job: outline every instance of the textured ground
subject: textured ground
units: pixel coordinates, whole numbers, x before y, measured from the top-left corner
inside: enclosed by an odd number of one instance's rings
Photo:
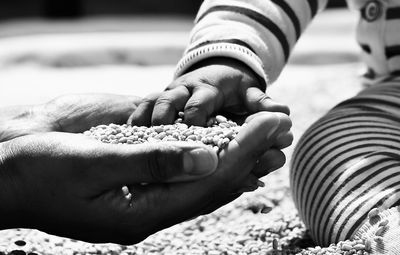
[[[159,33],[168,25],[159,28],[152,22],[148,32],[128,24],[129,20],[120,20],[120,26],[97,20],[98,21],[82,21],[84,25],[47,24],[40,21],[30,22],[31,33],[45,32],[51,34],[46,37],[30,36],[21,36],[20,30],[27,23],[10,23],[0,25],[6,33],[0,34],[0,105],[25,104],[43,102],[57,95],[68,93],[100,92],[143,95],[153,91],[161,90],[171,79],[173,67],[185,44],[190,23],[186,20],[168,23],[172,32]],[[304,234],[304,228],[298,219],[289,195],[288,186],[288,166],[264,179],[267,185],[256,192],[242,197],[212,214],[176,226],[156,234],[140,244],[130,247],[123,247],[115,245],[92,245],[47,235],[38,231],[24,230],[10,230],[0,232],[0,251],[17,249],[14,241],[24,239],[29,243],[21,249],[46,254],[72,254],[97,253],[122,254],[130,252],[156,254],[177,254],[178,249],[182,254],[225,254],[221,251],[231,251],[241,254],[271,252],[274,238],[278,240],[279,248],[281,244],[296,247],[307,245],[304,241],[298,242],[296,238]],[[362,67],[358,59],[353,36],[354,18],[345,11],[322,14],[314,23],[297,47],[290,64],[269,91],[270,95],[275,99],[290,105],[294,124],[293,129],[296,141],[308,126],[330,108],[342,100],[355,94],[360,88],[358,77]],[[80,28],[79,32],[86,32],[97,25],[96,33],[70,34]],[[293,147],[285,151],[289,161]],[[55,32],[69,32],[56,36]],[[122,59],[121,52],[126,54]]]

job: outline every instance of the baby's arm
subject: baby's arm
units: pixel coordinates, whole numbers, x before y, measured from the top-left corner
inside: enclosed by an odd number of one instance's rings
[[[256,0],[252,1],[238,0],[223,1],[219,0],[208,0],[203,3],[195,21],[195,25],[192,31],[189,45],[184,56],[178,65],[176,76],[180,76],[194,64],[206,58],[215,57],[227,57],[236,59],[248,65],[258,75],[272,82],[276,79],[287,61],[291,50],[304,30],[319,10],[326,6],[327,0]]]
[[[195,21],[195,25],[190,35],[190,43],[178,65],[174,80],[164,92],[145,101],[131,117],[131,120],[137,124],[156,124],[172,122],[176,117],[178,111],[185,111],[185,122],[192,124],[204,124],[208,116],[218,111],[229,111],[234,113],[255,112],[264,110],[288,112],[287,108],[273,102],[264,94],[267,84],[275,81],[288,59],[291,50],[306,27],[319,10],[326,6],[327,0],[206,0],[202,5]]]

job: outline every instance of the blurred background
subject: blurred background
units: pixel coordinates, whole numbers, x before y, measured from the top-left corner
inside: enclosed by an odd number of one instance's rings
[[[190,0],[192,1],[178,0],[161,1],[151,0],[138,0],[134,1],[130,0],[109,1],[105,0],[37,0],[2,0],[0,3],[0,19],[6,19],[22,17],[36,17],[59,18],[73,18],[82,17],[90,15],[121,15],[144,14],[173,14],[193,16],[196,12],[202,1],[203,0]],[[345,6],[345,0],[330,1],[330,7],[341,7]]]

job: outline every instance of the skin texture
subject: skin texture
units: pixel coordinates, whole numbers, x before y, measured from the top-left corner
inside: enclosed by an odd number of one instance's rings
[[[77,133],[82,132],[93,126],[96,126],[105,123],[113,123],[120,124],[125,123],[131,112],[134,111],[141,102],[141,98],[134,96],[103,94],[78,94],[72,95],[62,96],[41,105],[13,106],[2,108],[0,112],[0,143],[20,136],[52,131]]]
[[[179,110],[184,112],[184,122],[188,124],[204,126],[208,118],[216,113],[222,113],[239,122],[237,118],[261,111],[281,112],[289,115],[289,107],[275,102],[264,93],[264,89],[256,75],[247,67],[238,61],[226,58],[213,58],[205,61],[201,62],[194,66],[185,74],[173,81],[162,93],[152,94],[146,97],[134,113],[130,117],[128,122],[140,125],[155,125],[172,123],[177,117]]]
[[[207,169],[194,175],[184,167],[184,155],[194,149],[212,150],[206,146],[188,143],[165,143],[134,145],[105,144],[80,134],[71,133],[89,129],[93,125],[110,123],[128,116],[135,104],[130,97],[118,97],[120,101],[116,104],[114,95],[73,95],[60,98],[39,107],[41,111],[18,108],[16,112],[35,112],[25,121],[31,128],[9,130],[12,136],[2,129],[4,137],[14,137],[0,144],[0,215],[2,219],[0,228],[35,228],[49,233],[91,242],[111,242],[125,244],[133,244],[162,229],[202,214],[208,213],[240,196],[241,192],[256,190],[258,178],[280,167],[285,163],[285,158],[280,149],[290,145],[292,138],[290,131],[291,123],[286,114],[262,112],[251,116],[244,120],[247,124],[238,135],[219,155],[218,159]],[[127,185],[134,196],[131,201],[125,199],[121,189],[122,185]],[[19,121],[22,127],[24,122],[22,115],[7,114],[9,120]],[[40,127],[48,127],[45,132]]]

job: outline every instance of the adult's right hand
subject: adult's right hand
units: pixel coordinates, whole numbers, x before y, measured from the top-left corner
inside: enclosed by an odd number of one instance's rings
[[[131,145],[105,144],[80,134],[58,133],[46,133],[22,136],[0,144],[0,218],[0,228],[35,228],[49,233],[92,242],[112,242],[126,244],[133,244],[162,229],[199,215],[210,212],[239,196],[243,191],[256,189],[258,178],[283,165],[285,158],[279,149],[289,145],[292,139],[289,132],[290,121],[286,115],[263,112],[247,118],[247,124],[233,141],[217,156],[213,150],[204,145],[189,143],[166,143]],[[120,190],[126,184],[133,197],[128,198],[125,191]]]

